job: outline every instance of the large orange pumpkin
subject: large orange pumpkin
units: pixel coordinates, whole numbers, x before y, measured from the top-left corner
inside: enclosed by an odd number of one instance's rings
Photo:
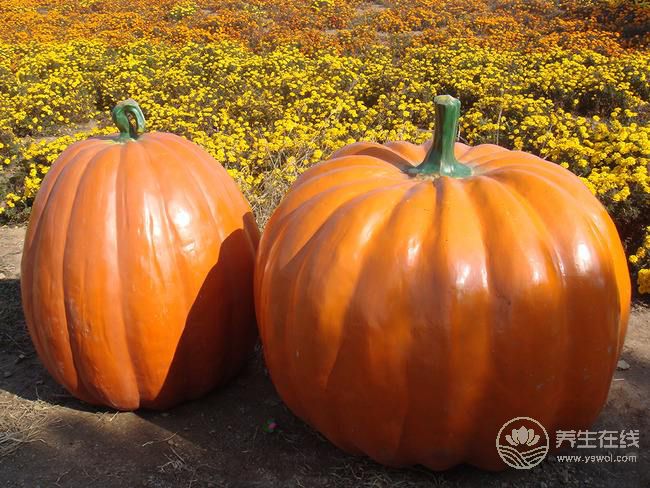
[[[630,305],[630,285],[624,253],[615,227],[604,208],[575,175],[559,166],[528,154],[490,145],[472,147],[455,143],[460,103],[455,98],[438,96],[434,142],[419,146],[404,142],[381,144],[359,142],[343,148],[299,177],[267,225],[258,250],[255,283],[256,311],[268,369],[277,390],[290,409],[347,452],[364,453],[382,463],[395,466],[421,464],[440,471],[463,462],[487,469],[505,468],[496,450],[496,435],[507,420],[522,416],[536,418],[547,430],[587,428],[603,407],[624,338]]]
[[[21,282],[23,306],[30,335],[41,360],[53,377],[74,395],[86,402],[126,410],[142,407],[160,409],[199,396],[233,375],[248,357],[256,339],[253,298],[253,267],[259,233],[247,202],[223,167],[197,145],[170,133],[143,133],[144,117],[136,102],[129,100],[116,106],[112,115],[121,132],[119,136],[95,137],[70,146],[50,169],[35,200],[25,240]]]

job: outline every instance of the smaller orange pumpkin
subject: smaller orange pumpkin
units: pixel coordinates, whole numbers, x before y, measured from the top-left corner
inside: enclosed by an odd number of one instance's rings
[[[77,397],[89,403],[127,410],[143,407],[161,409],[202,395],[234,374],[250,354],[256,338],[252,284],[254,258],[259,236],[249,205],[225,169],[200,147],[176,135],[165,133],[143,133],[145,121],[138,104],[130,99],[115,106],[113,118],[121,133],[115,136],[91,138],[68,147],[49,171],[36,198],[25,239],[21,283],[23,305],[28,329],[40,359],[53,377]]]

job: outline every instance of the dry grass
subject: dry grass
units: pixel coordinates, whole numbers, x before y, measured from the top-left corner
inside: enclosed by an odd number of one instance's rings
[[[354,484],[360,488],[426,488],[439,488],[452,486],[447,479],[445,474],[431,471],[419,466],[397,469],[382,466],[364,458],[356,458],[352,461],[346,462],[330,471],[329,476],[335,486],[349,486],[351,480],[354,480]]]
[[[34,401],[18,400],[15,396],[14,398],[0,402],[0,464],[3,458],[13,453],[22,445],[26,443],[39,442],[44,442],[39,437],[40,433],[52,424],[47,411],[53,407],[44,401]]]
[[[269,166],[270,167],[262,185],[261,190],[258,194],[248,194],[246,196],[250,203],[257,222],[260,229],[263,230],[266,224],[286,193],[287,193],[292,183],[291,179],[300,176],[297,168],[304,165],[302,160],[298,161],[296,165],[292,171],[287,171],[284,161],[286,155],[283,154],[270,157],[271,162]]]

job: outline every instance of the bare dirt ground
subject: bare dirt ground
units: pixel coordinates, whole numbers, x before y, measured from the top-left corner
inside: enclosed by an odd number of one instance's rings
[[[200,400],[185,404],[167,412],[118,413],[87,406],[71,397],[50,378],[39,363],[26,332],[20,301],[19,268],[24,228],[0,227],[0,487],[129,487],[317,487],[324,486],[357,487],[492,487],[525,486],[548,488],[556,486],[650,487],[650,308],[635,305],[622,358],[631,366],[616,372],[607,405],[592,430],[640,429],[640,449],[615,450],[613,454],[637,454],[637,462],[561,463],[552,455],[534,470],[487,473],[465,466],[443,473],[434,473],[418,467],[400,470],[384,468],[366,459],[347,456],[292,415],[282,404],[265,372],[259,351],[242,374],[225,387]],[[279,427],[272,433],[265,432],[264,427],[269,419],[275,419]],[[590,449],[587,454],[607,454],[600,449]],[[566,454],[584,454],[574,450]]]

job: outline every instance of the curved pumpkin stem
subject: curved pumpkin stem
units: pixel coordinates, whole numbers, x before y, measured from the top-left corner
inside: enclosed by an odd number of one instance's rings
[[[136,139],[145,131],[145,120],[144,115],[138,103],[132,99],[128,99],[118,103],[113,109],[111,113],[113,121],[120,131],[119,140],[123,142]]]
[[[419,175],[437,175],[461,178],[472,175],[472,169],[458,161],[454,154],[454,147],[458,132],[458,122],[460,114],[460,101],[449,95],[441,95],[434,98],[435,108],[435,127],[432,145],[423,162],[414,168],[409,168],[408,173]]]

